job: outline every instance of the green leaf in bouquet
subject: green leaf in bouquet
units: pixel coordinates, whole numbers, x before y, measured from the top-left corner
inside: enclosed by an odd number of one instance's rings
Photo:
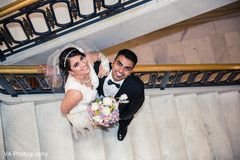
[[[102,99],[96,99],[96,102],[102,102]]]

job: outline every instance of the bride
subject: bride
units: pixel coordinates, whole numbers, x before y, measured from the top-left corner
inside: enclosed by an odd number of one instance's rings
[[[99,84],[98,76],[101,77],[108,75],[109,71],[109,62],[107,58],[101,53],[85,53],[81,48],[73,47],[68,47],[62,51],[58,59],[59,66],[63,75],[68,74],[66,83],[65,84],[65,97],[61,104],[61,112],[65,114],[70,123],[72,124],[74,137],[77,141],[79,140],[78,133],[79,131],[85,139],[87,137],[86,130],[87,128],[93,137],[95,136],[94,130],[88,118],[88,112],[86,109],[90,102],[96,98],[97,92],[97,88]],[[102,61],[99,69],[99,74],[97,75],[93,68],[95,61]]]

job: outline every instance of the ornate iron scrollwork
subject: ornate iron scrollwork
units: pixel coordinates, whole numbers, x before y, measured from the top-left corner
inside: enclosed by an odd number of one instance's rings
[[[48,7],[46,7],[46,15],[49,23],[52,29],[56,28],[55,27],[55,21],[54,23],[53,15]]]
[[[1,26],[0,29],[1,34],[5,40],[8,44],[12,45],[12,40],[6,31],[7,30],[4,30]]]
[[[96,5],[98,10],[100,11],[102,6],[101,0],[96,0]]]
[[[112,9],[111,10],[111,11],[105,14],[100,15],[100,17],[111,16],[117,13],[123,9],[125,8],[123,7],[118,7],[120,8]]]
[[[19,9],[19,12],[16,12],[16,14],[10,15],[1,21],[0,27],[2,27],[0,30],[2,35],[1,37],[0,44],[8,46],[1,50],[0,57],[0,61],[6,60],[7,57],[18,52],[34,46],[40,44],[35,42],[41,42],[52,39],[52,37],[56,34],[60,36],[87,26],[102,20],[104,20],[100,17],[107,16],[111,16],[120,12],[136,7],[145,3],[149,2],[149,0],[139,0],[137,3],[136,0],[120,0],[115,4],[107,6],[105,5],[103,0],[90,0],[94,10],[91,14],[83,15],[80,14],[79,0],[39,0],[36,2],[31,3],[28,6],[22,5],[22,9]],[[7,30],[4,30],[5,25],[10,19],[15,21],[21,21],[21,23],[17,22],[21,25],[20,27],[24,28],[25,35],[27,35],[27,39],[17,41],[16,42]],[[70,14],[70,22],[68,23],[58,24],[57,18],[55,16],[55,12],[53,4],[58,3],[67,3],[66,6],[69,12],[63,14]],[[43,32],[38,33],[36,32],[37,26],[32,24],[29,15],[35,12],[42,13],[45,20],[38,22],[43,23],[47,22],[47,32],[41,33]],[[13,54],[8,54],[10,52]]]
[[[16,88],[18,85],[14,79],[10,79],[9,82],[10,83],[12,87],[16,89]]]
[[[78,16],[76,5],[76,1],[74,0],[70,0],[70,5],[72,8],[71,12],[75,20],[77,19],[77,14]]]
[[[28,21],[24,18],[23,19],[23,24],[26,30],[27,34],[31,36],[32,38],[33,36],[33,31],[32,31]]]
[[[43,87],[43,88],[48,89],[50,89],[50,87],[45,80],[45,76],[37,76],[37,77],[39,80]]]
[[[16,76],[18,83],[21,88],[21,89],[25,90],[29,89],[24,80],[24,76],[18,76],[17,77]]]
[[[41,39],[35,40],[35,43],[38,43],[46,41],[53,38],[55,35],[56,37],[56,33],[52,33],[52,34],[41,36]]]

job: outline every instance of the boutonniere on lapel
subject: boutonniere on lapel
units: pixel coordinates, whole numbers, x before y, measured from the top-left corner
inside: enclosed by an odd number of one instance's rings
[[[127,101],[128,97],[127,94],[122,94],[119,98],[119,103],[129,103],[128,99]]]

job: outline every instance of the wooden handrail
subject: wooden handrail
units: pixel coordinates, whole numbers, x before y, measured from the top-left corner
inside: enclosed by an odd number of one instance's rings
[[[25,7],[34,3],[38,1],[41,1],[39,0],[18,0],[16,1],[11,3],[1,8],[0,9],[0,17],[2,17],[11,13]]]
[[[240,64],[182,64],[178,65],[136,65],[133,71],[136,72],[147,72],[164,71],[198,71],[215,70],[240,70]]]
[[[240,64],[184,64],[180,65],[136,65],[133,71],[134,72],[147,72],[166,71],[196,71],[217,70],[240,70]],[[0,74],[37,74],[39,73],[38,70],[42,70],[42,68],[38,66],[0,66]]]
[[[0,66],[0,74],[38,74],[38,70],[42,70],[42,68],[38,66]]]

